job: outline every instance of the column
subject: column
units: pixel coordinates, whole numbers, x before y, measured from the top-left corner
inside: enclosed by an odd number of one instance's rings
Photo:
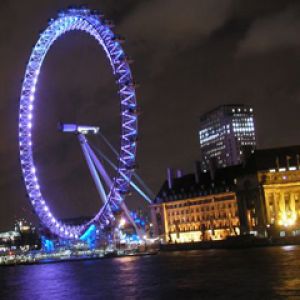
[[[276,189],[273,193],[274,197],[274,209],[275,219],[275,223],[277,223],[279,219],[279,215],[280,209],[279,205],[280,199],[280,195]]]
[[[285,193],[282,191],[280,191],[280,195],[279,208],[281,214],[285,212]]]
[[[271,193],[267,192],[265,192],[265,205],[266,209],[267,223],[270,224],[271,220],[270,221],[271,216],[270,215],[270,197]]]
[[[290,208],[292,212],[296,212],[295,205],[295,192],[293,191],[291,192],[290,193]]]
[[[166,210],[166,206],[164,202],[162,205],[162,211],[163,209],[162,213],[163,217],[164,229],[165,232],[164,233],[166,243],[169,239],[169,233],[168,222],[168,218]]]

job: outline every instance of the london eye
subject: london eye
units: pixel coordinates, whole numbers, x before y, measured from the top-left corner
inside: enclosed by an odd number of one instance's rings
[[[122,211],[130,221],[130,214],[124,200],[129,191],[130,186],[134,187],[146,200],[151,201],[132,180],[133,174],[138,179],[140,178],[135,174],[137,138],[138,133],[137,122],[137,109],[135,85],[130,67],[130,62],[121,45],[121,38],[112,31],[111,23],[107,21],[98,12],[83,8],[74,8],[59,12],[58,16],[50,21],[48,26],[41,34],[31,53],[26,69],[21,91],[19,113],[19,145],[21,168],[28,196],[36,214],[42,223],[54,234],[64,239],[77,240],[92,225],[96,225],[103,229],[115,222],[115,212]],[[97,151],[89,144],[89,135],[101,134],[99,127],[95,126],[75,124],[60,124],[60,130],[65,133],[73,133],[78,139],[86,162],[102,202],[101,208],[88,222],[76,226],[68,225],[54,216],[47,203],[47,199],[43,196],[39,182],[38,172],[33,155],[32,128],[39,125],[34,123],[34,117],[39,76],[44,60],[53,43],[63,35],[72,31],[83,31],[96,40],[104,51],[110,63],[112,71],[116,80],[119,98],[120,116],[120,148],[117,150],[112,147],[108,140],[104,137],[106,143],[110,146],[117,156],[117,163],[112,163],[101,151]],[[115,171],[115,176],[111,177],[102,163],[103,159],[107,161]],[[139,230],[131,220],[137,231]]]

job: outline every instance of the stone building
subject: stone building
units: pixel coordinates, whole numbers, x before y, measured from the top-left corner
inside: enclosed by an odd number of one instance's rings
[[[290,147],[256,150],[254,154],[250,157],[237,176],[235,189],[240,209],[241,229],[241,234],[252,233],[259,236],[277,236],[294,235],[299,234],[297,230],[300,213],[298,203],[298,199],[300,196],[300,167],[299,162],[300,146],[292,146]]]
[[[238,208],[235,193],[229,192],[222,192],[224,193],[213,194],[191,198],[154,204],[152,207],[152,218],[154,220],[154,228],[157,228],[157,233],[164,242],[193,242],[207,240],[219,240],[234,235],[239,235],[240,231],[239,226]]]
[[[198,169],[198,173],[182,176],[181,172],[177,172],[177,179],[170,175],[172,172],[168,171],[168,178],[159,192],[151,208],[151,214],[155,234],[159,236],[163,242],[185,242],[223,239],[229,236],[251,234],[259,237],[296,235],[300,235],[300,166],[299,162],[300,146],[257,150],[242,164],[225,168],[216,169],[212,172],[203,173]]]
[[[228,180],[224,179],[220,181],[217,177],[212,181],[209,173],[204,173],[196,175],[191,173],[182,177],[180,171],[176,173],[181,177],[177,178],[170,178],[170,175],[163,186],[151,207],[151,213],[155,234],[160,237],[162,242],[170,242],[174,243],[225,239],[226,237],[240,234],[240,225],[237,200],[235,192],[232,191],[232,187]]]
[[[291,235],[300,235],[300,170],[293,170],[282,168],[279,170],[271,170],[267,172],[259,172],[259,179],[264,189],[264,195],[266,211],[266,223],[268,234],[274,236],[278,235],[282,236]]]

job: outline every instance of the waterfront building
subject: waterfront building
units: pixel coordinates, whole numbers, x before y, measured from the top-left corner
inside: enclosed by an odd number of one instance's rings
[[[212,172],[199,172],[182,176],[182,172],[172,172],[168,169],[168,178],[163,185],[151,207],[151,213],[154,232],[164,242],[185,242],[223,239],[229,236],[250,234],[258,237],[300,235],[300,146],[255,150],[243,164],[216,169]],[[177,174],[177,179],[171,174]]]
[[[237,199],[235,194],[225,183],[216,185],[215,184],[205,185],[197,183],[194,174],[190,174],[179,178],[173,179],[171,190],[168,186],[168,182],[165,183],[151,207],[151,216],[155,235],[160,237],[162,242],[169,243],[194,242],[208,240],[220,240],[230,236],[240,235],[240,225]],[[203,182],[210,180],[206,174],[202,174]]]
[[[287,147],[257,150],[249,158],[244,166],[241,166],[241,170],[237,176],[235,189],[240,207],[241,229],[241,233],[252,233],[259,236],[280,236],[300,234],[300,209],[299,205],[300,197],[300,168],[299,164],[300,146]]]
[[[16,220],[15,224],[14,228],[15,226],[15,231],[18,232],[22,233],[26,233],[30,232],[35,231],[35,227],[30,223],[27,220],[23,219],[18,219],[20,220]]]
[[[222,105],[200,117],[200,126],[199,133],[201,166],[201,170],[205,172],[210,170],[212,168],[223,168],[228,166],[237,165],[243,162],[256,147],[256,140],[255,133],[253,109],[251,106],[240,104],[235,104],[231,105]]]
[[[20,219],[15,222],[14,230],[9,231],[0,233],[0,252],[3,251],[14,250],[18,249],[19,250],[26,251],[34,249],[39,249],[40,245],[40,239],[38,233],[33,225],[24,219]]]
[[[16,231],[7,231],[5,232],[1,232],[0,235],[0,242],[3,243],[9,243],[14,241],[20,238],[20,233]]]
[[[199,197],[167,202],[167,203],[154,204],[151,209],[154,216],[154,222],[157,232],[164,242],[194,242],[208,240],[219,240],[224,239],[229,236],[240,234],[237,201],[235,193],[222,193]]]
[[[266,211],[266,223],[267,229],[270,235],[277,235],[281,236],[292,235],[300,235],[300,172],[299,168],[295,166],[292,166],[288,168],[272,169],[265,172],[258,172],[259,180],[263,186]]]

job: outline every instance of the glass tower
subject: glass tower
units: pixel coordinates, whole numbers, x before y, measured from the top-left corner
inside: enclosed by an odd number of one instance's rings
[[[213,168],[220,168],[240,164],[256,148],[256,142],[254,122],[253,109],[251,106],[240,104],[234,104],[232,105],[222,105],[200,117],[200,128],[199,132],[201,163],[201,170],[205,172]]]

